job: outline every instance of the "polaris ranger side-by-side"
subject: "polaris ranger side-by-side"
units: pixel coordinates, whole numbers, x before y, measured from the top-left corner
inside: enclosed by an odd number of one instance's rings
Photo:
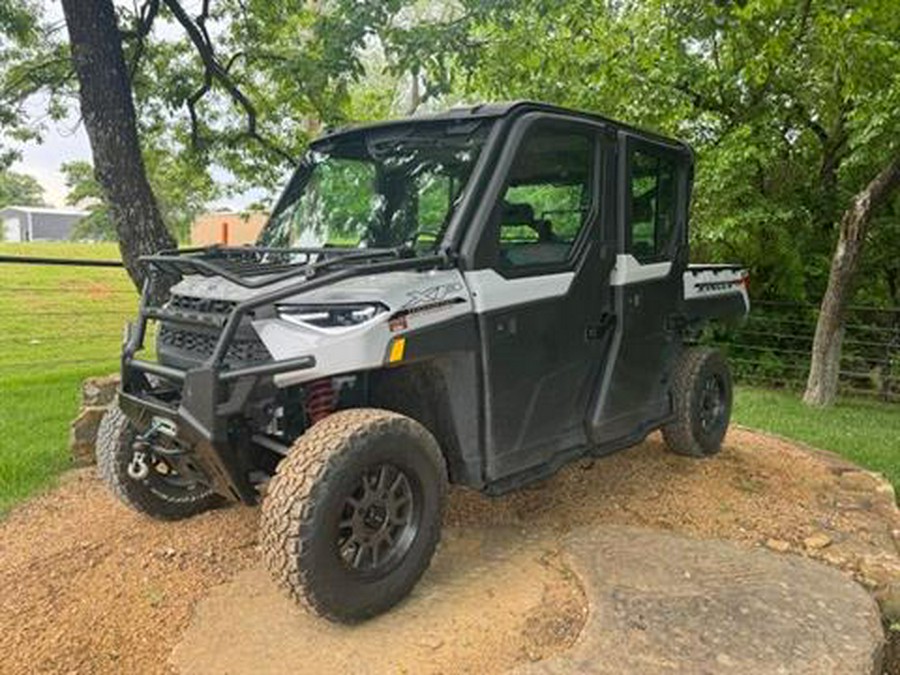
[[[335,621],[355,622],[385,611],[408,593],[427,566],[437,543],[448,481],[495,495],[540,479],[577,457],[602,455],[639,442],[657,428],[674,452],[701,458],[718,452],[729,421],[732,385],[726,362],[713,350],[685,345],[705,321],[747,313],[746,273],[736,266],[688,265],[687,223],[693,164],[689,147],[597,116],[534,103],[482,105],[435,115],[338,130],[315,141],[281,197],[256,247],[176,250],[144,258],[150,273],[137,320],[125,336],[119,402],[102,420],[97,449],[101,473],[121,500],[150,516],[173,519],[194,515],[223,501],[262,502],[261,543],[266,563],[280,584],[307,609]],[[151,322],[157,326],[155,358],[140,357]],[[164,303],[154,285],[174,281]]]

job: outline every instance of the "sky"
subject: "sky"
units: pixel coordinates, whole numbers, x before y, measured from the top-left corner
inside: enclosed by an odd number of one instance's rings
[[[33,176],[44,189],[44,200],[48,205],[60,208],[66,207],[66,195],[68,191],[63,175],[59,170],[61,164],[75,160],[92,161],[90,145],[84,125],[80,121],[77,110],[64,122],[49,122],[42,143],[31,143],[19,145],[22,158],[11,166],[11,170]],[[241,210],[266,196],[266,190],[251,190],[243,194],[227,197],[209,204],[209,210]],[[211,173],[214,179],[218,178],[224,181],[227,177],[224,171],[213,168]],[[38,115],[42,106],[40,99],[28,103]]]
[[[83,124],[74,116],[62,123],[50,122],[42,144],[31,143],[19,146],[23,157],[10,168],[14,171],[29,174],[36,178],[45,190],[44,198],[48,204],[58,207],[64,207],[67,190],[63,176],[58,169],[62,163],[75,160],[91,160],[90,145]],[[40,110],[40,102],[36,101],[31,104],[36,110]]]
[[[44,199],[50,206],[67,207],[65,200],[68,191],[62,173],[58,170],[61,164],[75,160],[92,161],[90,145],[84,125],[80,121],[77,105],[69,118],[61,122],[48,121],[42,143],[29,143],[18,146],[22,156],[10,169],[33,176],[45,190]],[[255,190],[242,195],[235,196],[210,204],[210,210],[226,208],[239,210],[264,196],[263,192]],[[61,5],[57,2],[44,2],[43,7],[46,19],[51,23],[63,22]],[[181,37],[178,28],[159,20],[153,31],[163,38],[177,39]],[[38,96],[28,102],[27,111],[37,119],[46,109],[46,101]],[[190,0],[184,4],[189,10],[200,3]],[[212,169],[214,179],[217,172]]]
[[[42,144],[32,143],[19,146],[22,154],[22,159],[10,168],[15,171],[32,175],[44,187],[45,193],[44,198],[48,204],[59,207],[65,206],[65,196],[67,192],[62,174],[58,171],[61,163],[74,160],[91,160],[90,146],[84,126],[79,122],[77,109],[69,119],[61,123],[50,122]],[[63,15],[60,2],[45,2],[41,3],[45,20],[53,24],[63,23]],[[36,97],[26,105],[30,115],[40,115],[45,108],[45,101],[40,97]]]

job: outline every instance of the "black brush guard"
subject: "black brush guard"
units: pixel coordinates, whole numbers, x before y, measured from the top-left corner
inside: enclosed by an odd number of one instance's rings
[[[349,249],[315,248],[280,249],[252,247],[172,250],[141,258],[148,271],[141,298],[137,322],[127,327],[122,355],[119,406],[141,431],[151,426],[154,417],[163,417],[177,423],[178,438],[209,481],[212,489],[230,499],[255,504],[258,494],[248,477],[249,470],[229,436],[229,421],[243,412],[260,382],[282,373],[312,368],[317,364],[313,355],[240,367],[226,363],[226,355],[244,318],[257,309],[273,307],[280,300],[357,276],[383,272],[430,269],[448,265],[448,257],[441,255],[411,257],[406,249]],[[259,289],[259,294],[235,304],[230,313],[212,322],[207,318],[180,314],[152,304],[158,284],[164,279],[168,282],[193,274],[220,277],[246,288]],[[149,320],[222,329],[211,355],[198,367],[183,370],[162,363],[135,358],[143,347]],[[147,374],[164,379],[165,387],[153,387]],[[177,396],[171,396],[172,388],[181,390]]]

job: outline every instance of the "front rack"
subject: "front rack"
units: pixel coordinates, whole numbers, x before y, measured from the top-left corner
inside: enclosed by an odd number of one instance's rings
[[[326,270],[351,263],[356,264],[379,260],[409,258],[411,251],[407,248],[354,249],[330,247],[314,248],[227,247],[214,246],[213,247],[165,250],[155,255],[141,257],[141,261],[160,272],[181,277],[190,274],[221,277],[241,286],[253,289],[272,285],[296,277],[312,278]]]

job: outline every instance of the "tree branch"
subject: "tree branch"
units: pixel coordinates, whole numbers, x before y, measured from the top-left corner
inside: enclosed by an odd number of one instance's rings
[[[226,63],[224,67],[225,72],[229,74],[237,60],[246,56],[246,53],[242,51],[233,54]]]
[[[151,29],[160,8],[160,0],[148,0],[141,7],[138,13],[138,18],[135,30],[121,32],[123,39],[136,39],[137,43],[135,47],[135,51],[129,69],[129,77],[132,82],[136,73],[145,48],[145,40]]]
[[[14,78],[7,82],[3,82],[3,87],[0,91],[0,101],[8,104],[21,101],[45,87],[49,87],[55,91],[72,80],[75,76],[75,72],[71,65],[71,58],[67,55],[52,58],[21,68]],[[68,66],[67,70],[59,77],[54,77],[54,70],[60,66]],[[49,70],[49,75],[43,75]]]
[[[216,83],[223,88],[234,104],[242,110],[246,120],[246,130],[241,135],[255,141],[268,151],[278,156],[293,166],[298,164],[297,159],[273,141],[260,134],[257,126],[258,114],[254,105],[235,82],[228,71],[235,58],[230,59],[228,67],[223,66],[216,56],[213,45],[205,25],[209,15],[209,0],[203,0],[201,14],[193,21],[177,0],[163,0],[177,22],[183,27],[196,50],[204,66],[204,84],[189,98],[187,103],[192,126],[192,142],[200,141],[199,122],[195,107]]]

